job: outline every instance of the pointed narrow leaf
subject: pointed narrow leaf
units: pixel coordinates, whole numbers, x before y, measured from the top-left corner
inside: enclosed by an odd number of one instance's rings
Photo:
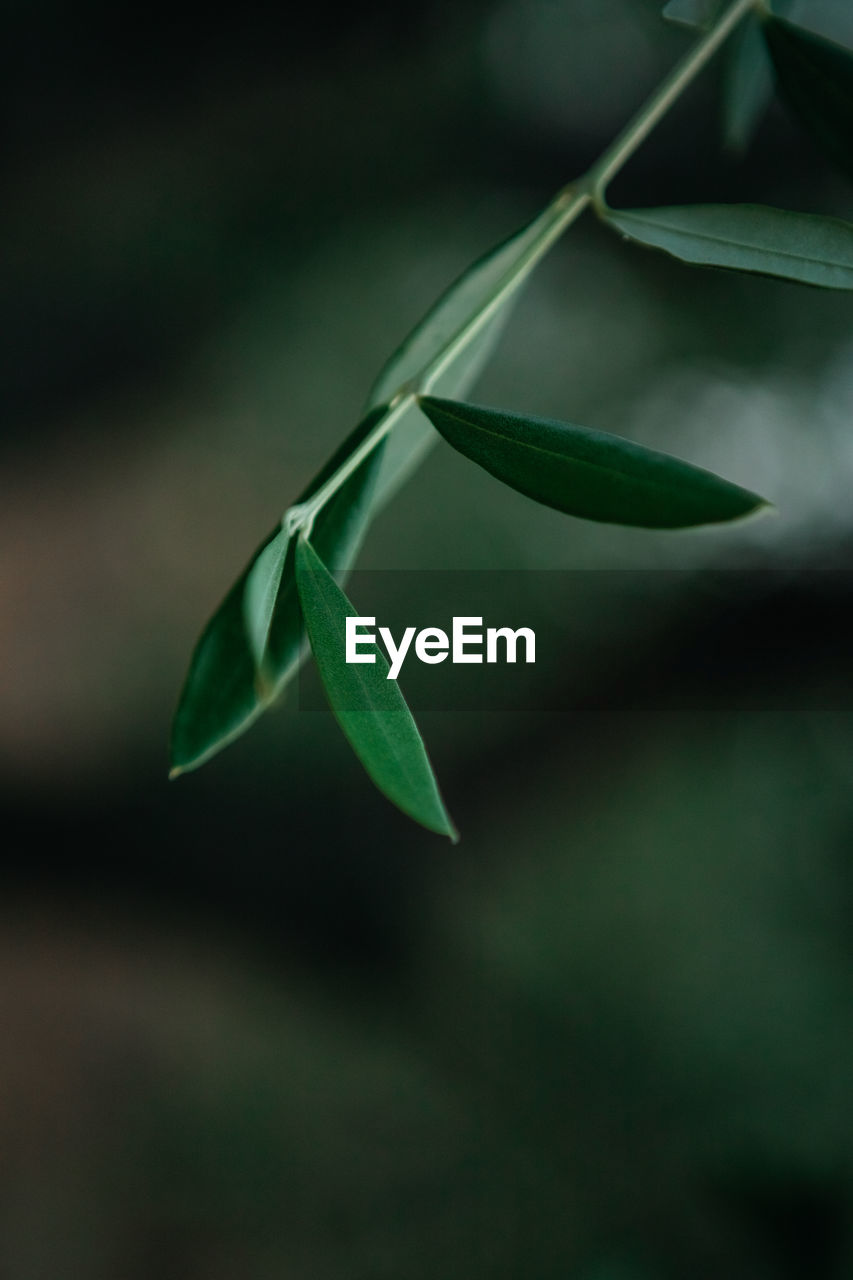
[[[453,447],[519,492],[567,514],[604,522],[655,528],[677,528],[732,520],[746,515],[767,503],[759,496],[667,454],[645,448],[619,437],[571,424],[503,412],[480,406],[424,397],[418,402],[439,432]]]
[[[797,114],[819,143],[848,173],[853,174],[853,52],[781,18],[771,17],[764,22],[764,34],[774,65],[779,91],[786,104]]]
[[[195,648],[173,722],[170,750],[171,777],[198,766],[245,731],[263,709],[255,681],[255,665],[246,633],[243,605],[244,591],[250,565],[279,534],[277,528],[255,555],[206,626]]]
[[[345,660],[345,627],[347,617],[359,616],[310,543],[301,537],[296,544],[296,578],[301,606],[312,649],[329,703],[348,741],[376,786],[403,812],[432,831],[457,840],[457,834],[445,808],[420,735],[396,680],[388,679],[389,666],[378,650],[375,663],[347,664]]]
[[[762,205],[703,205],[631,210],[608,210],[604,220],[626,237],[690,263],[771,275],[792,281],[836,289],[853,289],[853,223],[830,217],[793,212]]]
[[[725,145],[737,153],[745,153],[773,97],[774,85],[772,68],[763,37],[760,20],[752,13],[734,34],[728,56],[723,85],[723,136]]]
[[[289,538],[284,528],[280,528],[278,534],[272,538],[255,558],[248,571],[243,594],[244,623],[250,650],[256,668],[260,671],[265,659],[270,626],[288,550]]]
[[[384,453],[374,490],[373,510],[377,511],[386,505],[418,467],[436,442],[435,433],[424,420],[415,403],[411,401],[385,442]]]
[[[262,544],[207,625],[195,649],[173,722],[171,750],[172,775],[196,768],[243,733],[281,691],[298,664],[303,649],[304,633],[295,584],[293,548],[278,525]],[[371,454],[315,518],[314,539],[323,556],[340,573],[353,559],[368,522],[371,496],[382,453],[382,445]],[[300,496],[302,502],[317,490],[383,416],[382,409],[369,414],[348,437]]]
[[[372,386],[367,403],[368,411],[388,403],[405,385],[417,380],[476,312],[490,303],[506,277],[535,245],[554,215],[548,210],[477,261],[448,288],[388,360]],[[456,352],[432,387],[442,395],[453,397],[466,393],[473,385],[496,344],[520,291],[517,286],[506,296],[485,326]],[[388,443],[376,487],[376,505],[386,502],[435,442],[434,432],[424,431],[422,417],[413,406],[396,426]]]
[[[403,386],[423,372],[474,313],[489,302],[507,275],[539,237],[548,216],[543,214],[480,258],[446,290],[391,356],[373,384],[368,399],[369,410],[388,403]],[[448,387],[453,381],[458,390],[478,372],[488,353],[481,345],[475,362],[469,348],[461,351],[445,375]],[[512,298],[508,297],[496,315],[504,316]]]

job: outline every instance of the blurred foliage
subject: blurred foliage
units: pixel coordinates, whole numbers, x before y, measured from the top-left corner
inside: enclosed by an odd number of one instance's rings
[[[530,606],[554,639],[528,699],[419,712],[464,843],[440,849],[368,790],[308,676],[281,709],[198,775],[166,785],[166,735],[189,644],[253,546],[356,420],[373,371],[447,280],[583,169],[690,39],[644,0],[533,0],[299,11],[257,5],[217,20],[185,6],[116,7],[7,4],[2,47],[4,236],[0,377],[6,414],[0,517],[4,862],[0,989],[6,1031],[0,1073],[0,1273],[9,1280],[195,1278],[681,1280],[681,1276],[840,1280],[853,1272],[851,949],[851,610],[843,591],[829,614],[800,590],[803,578],[849,562],[852,386],[850,301],[776,282],[689,270],[580,224],[531,282],[476,399],[613,430],[709,467],[777,501],[779,520],[680,537],[584,526],[527,502],[440,448],[372,530],[363,560],[377,613],[416,598],[427,622],[447,611],[447,576],[413,570],[679,570],[688,586],[661,594],[660,610],[606,614],[597,589],[556,598],[541,574],[525,574]],[[754,198],[851,217],[851,191],[777,105],[764,116],[745,162],[719,149],[721,66],[701,83],[620,178],[614,204]],[[659,682],[646,706],[583,711],[583,686],[641,671]],[[748,566],[774,590],[715,613],[712,571]],[[696,656],[674,703],[653,654]],[[494,611],[506,612],[507,577],[494,574]]]

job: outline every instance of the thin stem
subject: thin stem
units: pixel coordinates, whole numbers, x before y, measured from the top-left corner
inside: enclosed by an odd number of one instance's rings
[[[519,288],[531,270],[590,203],[591,197],[585,183],[567,185],[554,199],[544,213],[551,214],[540,235],[504,277],[490,300],[460,328],[448,344],[425,368],[420,379],[421,393],[428,392],[458,354],[487,324],[513,292]]]
[[[418,395],[429,391],[441,375],[460,353],[482,330],[514,291],[520,287],[527,275],[589,203],[591,198],[587,190],[570,186],[563,188],[541,214],[542,228],[540,234],[506,273],[487,302],[474,312],[449,340],[441,352],[426,365],[418,377],[402,387],[391,403],[387,412],[338,469],[314,495],[304,503],[290,509],[285,516],[289,530],[312,524],[317,513],[342,486],[369,455],[388,435],[397,422],[414,403]]]
[[[757,7],[757,0],[735,0],[710,30],[664,80],[633,119],[589,171],[587,177],[590,182],[596,205],[600,205],[609,182],[645,140],[674,103],[702,70],[738,24],[749,12]]]
[[[281,522],[291,535],[300,529],[310,532],[317,514],[387,436],[420,395],[429,391],[466,346],[479,334],[544,255],[591,202],[601,212],[606,187],[744,17],[763,4],[763,0],[735,0],[719,20],[677,66],[583,178],[563,188],[540,215],[541,231],[506,273],[486,303],[475,309],[442,349],[416,376],[401,386],[381,419],[329,479],[306,501],[288,509]]]
[[[386,413],[340,466],[318,490],[303,503],[289,508],[282,520],[283,525],[291,536],[299,528],[307,529],[306,537],[310,534],[316,514],[346,482],[362,463],[388,435],[395,425],[415,400],[415,390],[409,390],[394,398]]]

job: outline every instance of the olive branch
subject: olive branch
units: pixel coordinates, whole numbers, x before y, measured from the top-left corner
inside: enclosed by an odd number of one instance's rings
[[[439,299],[379,372],[369,394],[362,419],[261,544],[205,629],[196,647],[174,720],[171,749],[172,777],[199,766],[237,737],[278,698],[310,646],[333,712],[371,779],[404,813],[434,831],[457,839],[414,719],[381,653],[373,664],[348,665],[343,659],[346,618],[359,615],[340,587],[371,520],[440,437],[504,483],[570,516],[638,527],[682,528],[743,518],[771,505],[757,495],[680,459],[586,427],[498,410],[462,401],[489,357],[525,280],[558,240],[587,209],[623,238],[695,265],[755,272],[824,288],[853,289],[853,224],[838,219],[758,205],[714,204],[626,210],[609,207],[606,194],[611,181],[733,33],[731,73],[726,80],[726,114],[730,135],[742,143],[763,105],[755,85],[771,84],[833,159],[853,173],[853,53],[775,14],[767,0],[736,0],[723,9],[708,0],[669,0],[663,15],[702,31],[699,39],[589,171],[565,186],[529,224],[473,264]]]

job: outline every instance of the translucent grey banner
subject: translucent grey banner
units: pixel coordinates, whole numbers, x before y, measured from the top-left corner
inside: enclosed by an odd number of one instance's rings
[[[400,686],[413,710],[478,710],[511,706],[538,713],[651,708],[690,710],[819,708],[853,711],[853,571],[694,571],[355,571],[344,587],[358,614],[375,622],[359,626],[356,654],[390,653],[378,633],[385,627],[398,658]],[[300,708],[311,710],[323,704],[322,691],[311,663],[302,670],[297,693]],[[454,619],[464,619],[465,643],[454,652]],[[535,662],[526,661],[532,646],[526,631],[535,637]],[[341,662],[345,662],[345,636],[341,636]]]

